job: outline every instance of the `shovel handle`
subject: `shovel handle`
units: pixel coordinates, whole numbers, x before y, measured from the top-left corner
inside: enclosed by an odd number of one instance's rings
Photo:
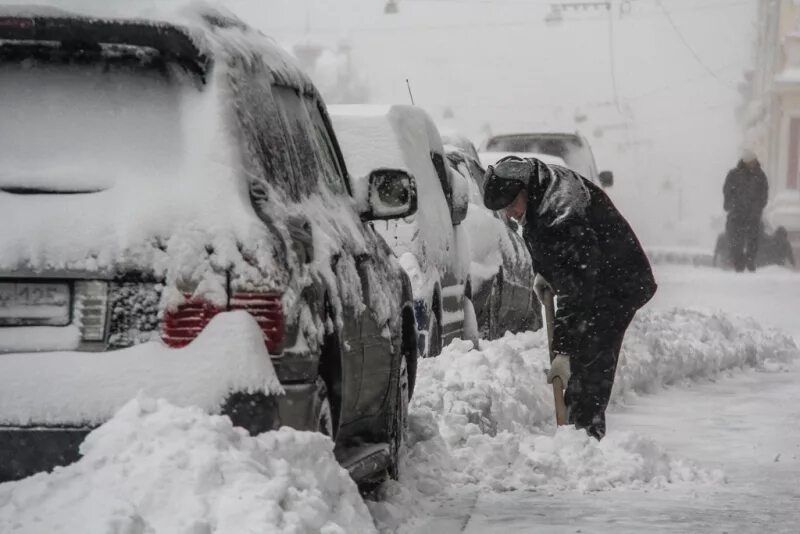
[[[552,290],[547,289],[543,292],[545,313],[550,361],[552,362],[554,358],[553,348],[552,350],[555,315],[554,296]],[[558,426],[562,426],[567,424],[567,411],[564,396],[564,391],[565,387],[560,378],[555,378],[552,385],[554,398],[556,421]]]

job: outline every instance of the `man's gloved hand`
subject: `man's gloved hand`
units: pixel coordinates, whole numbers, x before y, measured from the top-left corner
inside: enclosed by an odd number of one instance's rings
[[[547,374],[547,383],[552,384],[555,378],[560,378],[563,387],[567,386],[571,373],[569,356],[565,354],[557,353],[551,363],[551,368]]]
[[[549,283],[542,275],[537,273],[534,279],[533,287],[534,292],[539,300],[543,304],[544,302],[544,295],[545,291],[553,292],[552,288]]]

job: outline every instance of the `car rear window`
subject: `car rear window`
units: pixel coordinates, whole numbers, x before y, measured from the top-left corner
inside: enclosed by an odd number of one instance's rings
[[[197,86],[181,69],[162,64],[157,68],[134,64],[103,61],[60,63],[30,59],[0,63],[0,159],[0,187],[17,191],[32,190],[81,192],[85,190],[106,189],[121,180],[136,179],[147,173],[166,176],[180,166],[183,149],[182,131],[183,99],[186,90],[197,92]]]

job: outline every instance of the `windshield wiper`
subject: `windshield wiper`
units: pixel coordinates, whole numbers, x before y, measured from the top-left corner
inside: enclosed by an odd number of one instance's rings
[[[65,195],[88,194],[98,193],[104,191],[104,188],[77,189],[59,189],[39,187],[13,186],[0,186],[0,191],[2,191],[10,194],[23,195]]]

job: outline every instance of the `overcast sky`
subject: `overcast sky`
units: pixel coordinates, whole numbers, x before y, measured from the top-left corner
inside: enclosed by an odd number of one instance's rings
[[[551,0],[398,0],[399,13],[386,16],[382,0],[290,1],[229,0],[228,6],[284,43],[303,38],[334,46],[346,41],[352,48],[353,63],[368,80],[372,102],[409,102],[405,78],[411,82],[416,103],[426,108],[443,127],[460,129],[478,143],[485,137],[487,124],[493,132],[579,129],[595,146],[599,167],[615,170],[618,182],[612,194],[649,243],[680,243],[711,247],[721,214],[721,182],[740,151],[740,136],[734,113],[740,97],[736,89],[744,70],[751,67],[757,0],[678,0],[613,2],[612,21],[605,9],[565,12],[561,24],[546,24]],[[612,40],[617,92],[612,91]],[[598,126],[608,126],[602,138],[595,137]],[[453,111],[453,119],[443,119],[447,107]],[[585,115],[586,121],[576,124],[576,115]]]

